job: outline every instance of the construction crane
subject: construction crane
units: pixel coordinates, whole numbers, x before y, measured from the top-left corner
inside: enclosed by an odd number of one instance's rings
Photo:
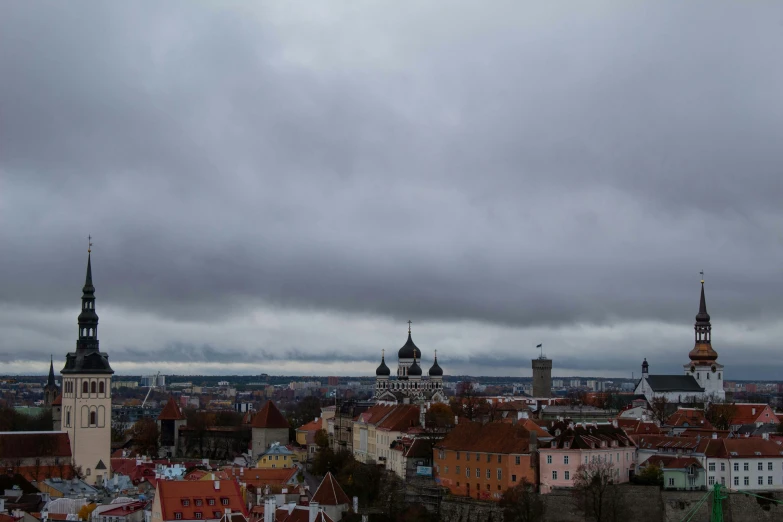
[[[142,409],[144,408],[147,401],[152,390],[156,387],[157,387],[157,383],[159,379],[160,373],[160,371],[158,371],[154,378],[153,382],[150,383],[149,389],[146,395],[142,405]]]

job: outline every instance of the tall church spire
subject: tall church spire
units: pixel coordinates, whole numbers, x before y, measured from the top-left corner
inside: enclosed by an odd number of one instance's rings
[[[108,361],[108,356],[100,351],[97,331],[99,318],[95,310],[95,289],[92,278],[91,259],[91,248],[92,244],[90,241],[86,274],[81,299],[81,311],[78,317],[78,335],[76,345],[76,351],[67,355],[65,368],[60,373],[113,373]]]
[[[48,387],[52,386],[56,386],[53,365],[53,356],[50,356],[50,368],[46,386]]]
[[[79,314],[78,321],[79,331],[77,345],[77,351],[99,351],[99,344],[97,336],[98,316],[95,310],[95,288],[92,281],[91,260],[91,249],[88,249],[88,260],[85,281],[83,289],[81,313]]]
[[[713,362],[717,359],[718,355],[711,346],[711,327],[710,316],[707,312],[704,285],[704,281],[702,278],[701,283],[701,289],[699,311],[695,318],[694,330],[695,332],[695,345],[689,354],[691,361],[705,363],[709,363]]]

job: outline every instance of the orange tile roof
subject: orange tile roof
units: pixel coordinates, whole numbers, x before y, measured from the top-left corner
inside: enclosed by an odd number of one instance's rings
[[[168,401],[166,405],[158,416],[158,420],[184,420],[185,416],[179,407],[176,403],[173,397],[170,396]]]
[[[248,485],[252,485],[257,488],[267,485],[285,485],[297,475],[299,469],[295,467],[293,468],[265,469],[259,468],[246,468],[244,474],[240,479]]]
[[[551,438],[552,436],[551,434],[532,420],[530,419],[524,419],[524,421],[520,423],[527,431],[531,432],[535,432],[539,438]]]
[[[459,451],[471,451],[489,453],[521,454],[529,451],[530,438],[528,430],[521,426],[502,423],[489,423],[485,425],[475,422],[460,422],[442,441],[436,444],[436,448]]]
[[[661,434],[663,433],[659,427],[652,421],[646,421],[635,419],[621,419],[617,419],[618,426],[624,430],[628,435],[649,434]]]
[[[369,408],[365,411],[357,416],[355,420],[369,424],[376,424],[385,418],[395,407],[390,405],[376,405]]]
[[[58,395],[52,403],[53,407],[54,406],[62,405],[62,394],[58,394]]]
[[[184,520],[196,520],[196,512],[202,512],[202,519],[210,519],[221,518],[228,507],[233,512],[240,512],[247,517],[247,512],[238,483],[233,481],[218,481],[219,489],[215,489],[215,481],[168,481],[162,480],[158,482],[156,495],[160,498],[163,521],[177,520],[176,513],[181,513],[180,518]],[[214,505],[209,505],[209,499],[214,499]],[[200,500],[202,505],[197,507],[196,500]],[[227,499],[228,503],[224,504],[223,499]],[[219,512],[218,516],[214,516],[215,512]],[[183,505],[186,500],[188,505]]]
[[[316,431],[322,428],[322,424],[321,419],[316,419],[297,428],[297,431]]]
[[[337,481],[329,471],[317,489],[311,500],[313,502],[317,502],[321,505],[328,506],[334,506],[342,504],[352,504],[349,498],[345,493]]]
[[[289,428],[289,423],[271,399],[264,404],[260,411],[254,415],[252,421],[252,427],[256,428],[285,429]]]

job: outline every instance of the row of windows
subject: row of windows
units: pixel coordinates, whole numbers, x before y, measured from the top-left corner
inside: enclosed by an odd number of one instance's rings
[[[570,480],[570,471],[566,470],[565,472],[564,470],[564,480]],[[552,480],[558,480],[558,471],[552,471]]]
[[[496,471],[497,475],[497,480],[502,480],[502,469],[498,467]],[[481,468],[475,468],[475,478],[481,478]],[[492,475],[491,470],[492,469],[486,468],[486,479],[491,479]],[[465,476],[470,479],[471,473],[471,468],[467,467],[465,469]],[[458,476],[461,472],[461,466],[456,466],[455,472]],[[448,466],[444,466],[444,474],[448,474]]]
[[[491,464],[492,460],[492,454],[486,454],[486,462]],[[465,452],[465,460],[470,462],[471,458],[471,454],[469,452]],[[515,456],[515,462],[518,466],[521,461],[521,456]],[[502,463],[502,454],[496,455],[497,459],[497,463]],[[461,452],[457,450],[456,455],[456,460],[461,460]],[[475,461],[478,462],[480,461],[480,453],[475,453]],[[443,449],[440,452],[440,457],[442,460],[445,456]]]
[[[96,393],[104,394],[106,390],[105,380],[96,381],[96,380],[88,381],[83,379],[82,384],[82,394]],[[64,383],[64,393],[74,393],[75,391],[74,380],[66,380]]]
[[[479,483],[477,483],[476,486],[476,491],[480,491],[481,487]],[[490,485],[486,483],[486,491],[490,491]],[[502,488],[500,484],[499,485],[498,483],[497,488],[498,491],[502,491]],[[460,482],[456,482],[456,487],[460,487]],[[470,484],[466,483],[467,488],[470,489]]]
[[[203,499],[195,499],[194,502],[195,506],[203,506]],[[186,507],[190,505],[190,499],[181,499],[182,505]],[[213,506],[215,505],[215,499],[210,497],[207,501],[208,505]],[[229,505],[229,498],[222,498],[221,501],[223,505]]]
[[[716,471],[716,463],[710,462],[708,465],[708,471]],[[774,465],[772,461],[768,461],[766,467],[767,471],[773,471]],[[743,471],[750,471],[750,462],[743,462]],[[763,462],[757,462],[757,471],[763,471],[765,467]],[[740,463],[738,462],[733,462],[733,471],[740,471],[739,467]],[[720,471],[726,471],[724,462],[720,462]]]
[[[621,462],[621,453],[617,452],[614,456],[612,453],[604,454],[603,461],[611,463],[615,461],[615,455],[616,457],[616,462],[619,463]],[[546,464],[553,464],[553,455],[549,454],[546,458]],[[569,455],[563,455],[563,464],[569,464]],[[598,460],[598,461],[602,460],[600,455],[593,455],[591,460],[595,461]],[[630,457],[629,452],[625,452],[625,460],[628,461]],[[585,454],[585,464],[587,464],[589,457]],[[519,464],[518,460],[516,464]]]
[[[204,518],[202,513],[201,511],[197,511],[193,513],[195,518],[196,519],[200,520]],[[213,518],[220,519],[222,515],[223,514],[219,511],[213,511]],[[180,512],[175,512],[175,519],[178,520],[182,520],[183,516],[184,515]]]

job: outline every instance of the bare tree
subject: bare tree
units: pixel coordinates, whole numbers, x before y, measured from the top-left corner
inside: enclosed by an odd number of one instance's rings
[[[535,486],[523,479],[521,483],[505,491],[501,499],[499,504],[503,511],[503,518],[504,522],[540,522],[544,520],[545,512],[545,505],[539,494],[535,492]]]
[[[716,428],[722,430],[729,430],[733,421],[737,414],[738,409],[734,403],[724,402],[712,402],[707,408],[705,412],[705,416],[710,423]]]
[[[574,493],[576,497],[577,503],[587,519],[597,522],[619,522],[627,520],[625,502],[619,487],[614,483],[617,477],[613,464],[599,459],[579,466],[574,478]]]
[[[664,396],[660,396],[658,397],[654,397],[651,405],[651,409],[653,414],[654,419],[657,420],[660,425],[664,425],[668,417],[668,407],[669,403],[668,399]]]

